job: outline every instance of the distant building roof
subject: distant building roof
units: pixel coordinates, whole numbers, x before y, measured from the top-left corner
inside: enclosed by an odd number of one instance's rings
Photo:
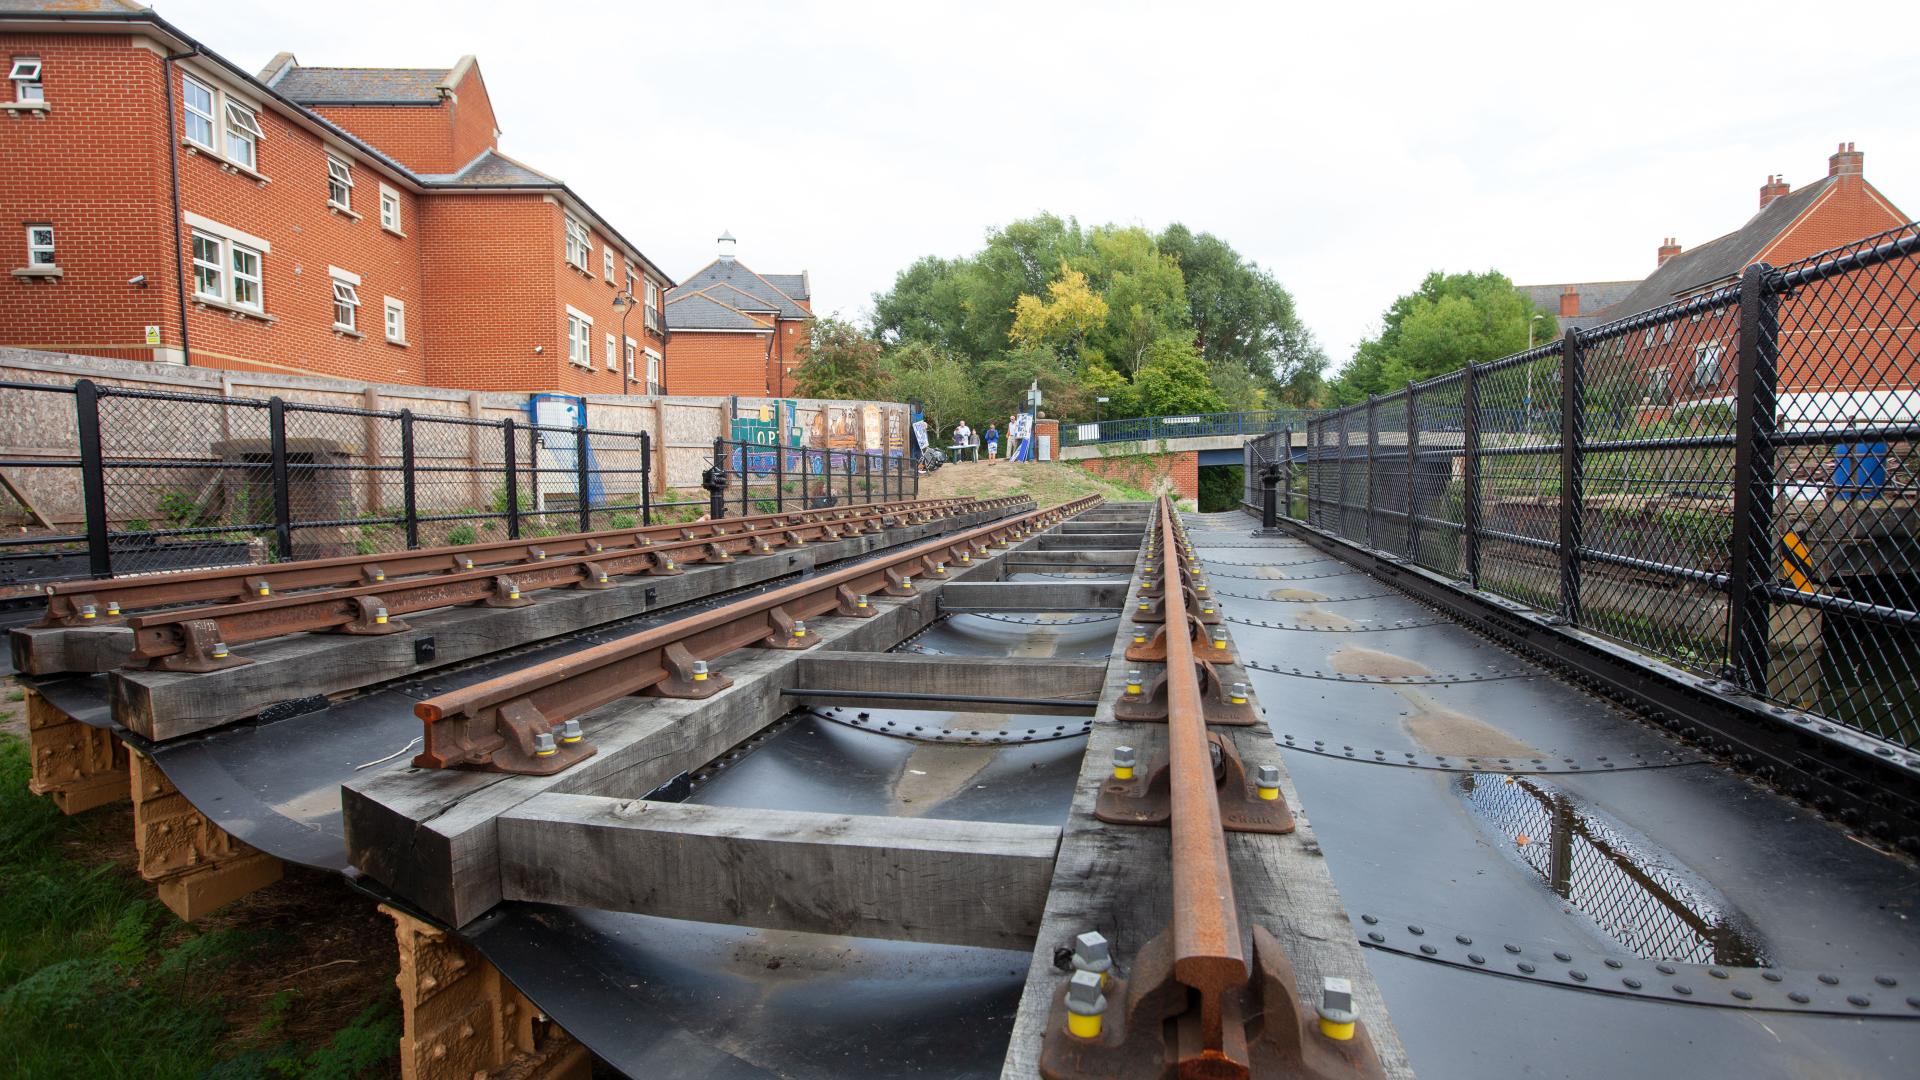
[[[304,105],[355,104],[437,104],[442,98],[451,69],[310,67],[287,64],[269,84],[291,99]]]
[[[523,164],[493,149],[487,149],[457,172],[442,174],[419,174],[422,181],[434,187],[559,187],[564,185],[559,180]]]
[[[0,12],[22,12],[52,14],[75,14],[98,13],[127,14],[141,11],[144,5],[121,0],[0,0]]]
[[[797,301],[810,300],[810,283],[806,271],[798,274],[770,274],[762,275],[767,281],[786,295]]]
[[[1563,283],[1517,286],[1518,290],[1532,301],[1537,310],[1555,317],[1562,332],[1569,328],[1587,328],[1600,322],[1599,313],[1622,300],[1639,285],[1640,281],[1609,281],[1605,282]],[[1579,312],[1571,316],[1561,314],[1561,299],[1569,289],[1579,298]]]
[[[696,292],[707,290],[710,286],[723,285],[756,298],[765,303],[783,319],[806,320],[814,316],[794,302],[793,297],[772,283],[771,279],[757,274],[735,259],[722,257],[710,263],[681,283],[681,291]],[[804,273],[799,275],[773,275],[784,278],[805,278]],[[670,318],[669,327],[674,325]]]
[[[732,330],[758,332],[770,331],[773,327],[766,321],[757,319],[702,291],[690,290],[683,286],[670,292],[665,309],[669,331],[688,330]]]

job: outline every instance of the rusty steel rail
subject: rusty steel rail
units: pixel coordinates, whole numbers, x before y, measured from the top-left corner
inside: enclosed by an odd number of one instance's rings
[[[731,562],[736,555],[768,554],[780,548],[843,536],[842,530],[874,532],[905,515],[921,520],[976,510],[1002,509],[1026,501],[1018,497],[993,500],[956,502],[930,512],[877,510],[816,519],[804,524],[722,531],[691,539],[658,544],[643,536],[637,546],[549,559],[537,544],[527,560],[504,567],[480,568],[203,607],[175,609],[130,618],[134,641],[128,664],[169,671],[207,672],[251,662],[230,652],[232,646],[303,632],[330,631],[361,635],[389,634],[409,629],[397,616],[445,607],[476,603],[494,607],[518,607],[533,603],[527,594],[553,588],[603,589],[613,587],[613,578],[635,574],[678,575],[685,564]]]
[[[794,511],[676,524],[664,524],[386,553],[60,583],[45,586],[48,608],[35,627],[74,627],[117,624],[123,617],[144,609],[225,601],[240,602],[301,590],[344,587],[428,574],[453,573],[484,567],[513,565],[540,558],[586,554],[636,547],[664,539],[693,540],[742,531],[763,531],[884,513],[916,515],[940,512],[970,500],[929,499]]]
[[[1094,496],[921,543],[608,643],[422,701],[414,709],[425,725],[425,747],[412,764],[425,768],[466,768],[541,775],[556,773],[596,752],[584,738],[576,718],[597,707],[635,693],[691,699],[706,698],[730,685],[730,680],[707,666],[727,654],[748,646],[795,649],[816,645],[821,638],[805,628],[805,620],[825,615],[868,617],[879,614],[869,595],[911,596],[915,575],[940,576],[946,562],[969,563],[972,556],[1025,537],[1099,502]]]

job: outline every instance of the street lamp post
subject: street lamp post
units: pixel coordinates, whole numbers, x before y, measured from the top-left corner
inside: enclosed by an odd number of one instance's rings
[[[628,395],[632,376],[629,366],[632,361],[628,356],[628,339],[625,333],[625,326],[636,301],[630,289],[624,294],[616,294],[612,305],[621,312],[620,363],[621,392],[623,396]]]
[[[1110,397],[1100,396],[1096,398],[1096,422],[1097,424],[1103,421],[1103,406],[1110,401]]]
[[[1530,419],[1531,415],[1531,403],[1533,380],[1534,362],[1530,360],[1527,365],[1527,379],[1524,409],[1524,416]],[[1544,316],[1539,313],[1534,313],[1528,323],[1528,351],[1534,349],[1535,323],[1542,320]]]

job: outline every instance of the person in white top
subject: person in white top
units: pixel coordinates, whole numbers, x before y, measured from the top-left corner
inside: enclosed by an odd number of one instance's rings
[[[966,422],[962,419],[953,430],[954,443],[963,453],[972,446],[973,433]]]

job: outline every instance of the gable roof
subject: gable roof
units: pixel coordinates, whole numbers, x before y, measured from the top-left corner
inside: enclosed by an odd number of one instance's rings
[[[1830,175],[1773,200],[1737,230],[1672,256],[1614,305],[1596,314],[1599,322],[1609,321],[1667,304],[1682,295],[1708,285],[1734,279],[1838,180]]]
[[[563,187],[564,183],[493,149],[487,149],[457,172],[441,174],[420,174],[420,179],[437,188],[537,187]]]
[[[689,291],[701,291],[713,285],[727,285],[764,301],[784,319],[807,320],[814,316],[794,302],[792,297],[736,260],[717,259],[683,281],[680,287]]]
[[[1618,303],[1631,293],[1641,282],[1637,280],[1623,281],[1521,285],[1515,288],[1531,300],[1537,310],[1555,317],[1561,330],[1572,327],[1584,329],[1597,324],[1602,311]],[[1580,298],[1581,314],[1576,316],[1558,315],[1561,295],[1568,286],[1572,288]]]
[[[304,105],[397,104],[437,105],[443,98],[443,89],[450,76],[450,69],[314,67],[286,64],[269,84],[291,99]]]
[[[714,283],[700,291],[709,297],[742,311],[757,314],[778,314],[780,308],[776,304],[747,292],[729,283]]]
[[[797,301],[810,300],[810,282],[807,273],[804,271],[798,274],[766,274],[761,276],[776,288],[789,297]]]
[[[672,292],[665,305],[668,330],[735,330],[757,332],[770,332],[772,328],[768,322],[755,318],[701,291],[693,291],[683,287]]]

